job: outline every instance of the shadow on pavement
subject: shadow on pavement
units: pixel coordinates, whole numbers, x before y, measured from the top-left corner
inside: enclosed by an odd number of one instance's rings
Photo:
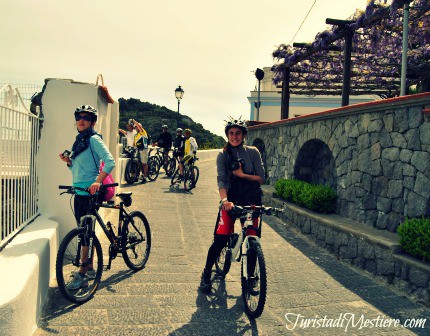
[[[422,329],[414,328],[408,329],[419,335],[430,335],[430,332],[428,328],[430,312],[429,308],[414,302],[397,292],[388,285],[363,273],[349,265],[336,259],[335,257],[321,247],[317,246],[305,236],[291,228],[286,226],[280,231],[279,224],[274,221],[282,221],[278,218],[268,218],[266,217],[264,221],[276,232],[290,244],[297,249],[334,279],[347,289],[375,307],[389,318],[398,319],[403,323],[408,319],[427,319],[426,324],[426,328]]]
[[[209,295],[199,290],[196,300],[197,310],[193,313],[189,322],[175,329],[169,336],[203,335],[207,336],[231,335],[234,330],[234,335],[258,335],[258,329],[255,321],[248,319],[244,313],[244,307],[240,296],[227,295],[225,280],[215,275],[212,279],[212,291]]]

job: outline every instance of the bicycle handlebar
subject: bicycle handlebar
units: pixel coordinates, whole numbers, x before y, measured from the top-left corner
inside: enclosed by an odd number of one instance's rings
[[[261,212],[265,214],[270,216],[271,215],[275,212],[279,212],[283,213],[285,209],[271,207],[267,207],[263,205],[261,206],[252,205],[250,206],[241,206],[235,205],[231,211],[232,213],[237,215],[242,216],[246,215],[248,213]]]
[[[59,185],[58,188],[62,190],[67,190],[67,193],[71,193],[74,194],[76,189],[77,190],[83,191],[89,193],[89,188],[83,188],[75,186],[73,186]],[[107,189],[105,188],[111,187],[115,187],[119,185],[118,183],[114,183],[110,184],[103,184],[100,186],[100,190]]]

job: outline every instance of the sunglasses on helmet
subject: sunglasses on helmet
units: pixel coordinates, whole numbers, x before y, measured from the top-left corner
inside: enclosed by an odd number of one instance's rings
[[[75,121],[80,121],[82,119],[86,121],[93,121],[93,117],[89,115],[75,115]]]

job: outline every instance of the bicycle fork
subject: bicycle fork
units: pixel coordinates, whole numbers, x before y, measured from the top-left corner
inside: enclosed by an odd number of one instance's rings
[[[78,236],[78,248],[81,247],[82,249],[82,263],[81,268],[85,268],[92,264],[93,250],[93,244],[95,224],[96,218],[94,215],[86,215],[81,217],[80,222],[80,226],[84,228],[85,232],[83,237],[84,241],[82,246],[81,236]],[[84,251],[84,247],[88,248],[87,252]],[[79,259],[79,254],[77,254],[77,259]],[[79,260],[76,260],[77,264],[79,263]]]

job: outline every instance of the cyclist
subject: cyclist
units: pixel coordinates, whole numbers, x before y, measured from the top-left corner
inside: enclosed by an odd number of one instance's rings
[[[176,133],[177,135],[174,142],[174,147],[175,149],[173,155],[178,158],[179,162],[183,161],[185,146],[185,139],[182,133],[184,133],[183,132],[182,128],[177,128]],[[183,178],[183,169],[182,165],[179,166],[180,170],[180,178]]]
[[[260,153],[256,147],[244,145],[244,141],[247,133],[247,128],[245,122],[239,119],[228,121],[225,127],[225,131],[228,141],[217,158],[217,180],[220,198],[220,208],[217,219],[214,234],[214,240],[208,251],[207,258],[200,285],[201,289],[206,292],[211,290],[211,270],[221,251],[227,242],[229,234],[233,233],[235,218],[228,213],[236,205],[262,205],[262,196],[261,185],[265,180],[265,173]],[[254,218],[254,226],[258,226],[258,218]],[[256,232],[248,232],[252,235]]]
[[[61,160],[65,162],[71,171],[73,180],[73,186],[89,189],[89,193],[93,195],[98,192],[103,181],[116,165],[113,157],[104,143],[101,136],[94,129],[97,119],[97,110],[88,104],[77,108],[74,113],[78,134],[70,152],[70,156],[65,153],[59,154]],[[79,269],[67,286],[68,290],[75,290],[88,285],[88,278],[95,278],[95,271],[91,265]],[[87,214],[89,199],[89,194],[82,191],[76,190],[76,194],[74,200],[74,214],[77,222],[79,225],[81,217]],[[83,262],[88,256],[88,246],[82,246]],[[104,166],[101,172],[99,170],[100,161],[104,161]]]
[[[134,138],[137,132],[136,131],[134,128],[133,121],[132,119],[129,119],[128,123],[126,125],[126,130],[120,129],[119,128],[119,132],[123,134],[126,138],[127,142],[127,146],[131,147],[134,146]]]
[[[163,153],[165,162],[164,164],[167,165],[168,159],[168,155],[170,148],[171,150],[172,142],[172,136],[168,131],[168,126],[163,124],[162,128],[162,132],[159,136],[154,142],[157,145],[163,149]]]
[[[185,137],[184,150],[184,157],[179,166],[180,170],[180,176],[184,177],[183,176],[183,172],[184,168],[183,164],[189,164],[191,160],[194,156],[195,155],[198,148],[197,142],[194,137],[191,137],[192,131],[189,129],[185,129],[184,133]]]
[[[137,132],[134,138],[134,146],[138,148],[140,156],[140,162],[142,169],[142,178],[141,183],[144,184],[147,182],[146,179],[148,172],[148,167],[147,163],[148,159],[148,135],[146,131],[139,122],[135,121],[137,120],[132,119],[132,121],[137,131]]]

